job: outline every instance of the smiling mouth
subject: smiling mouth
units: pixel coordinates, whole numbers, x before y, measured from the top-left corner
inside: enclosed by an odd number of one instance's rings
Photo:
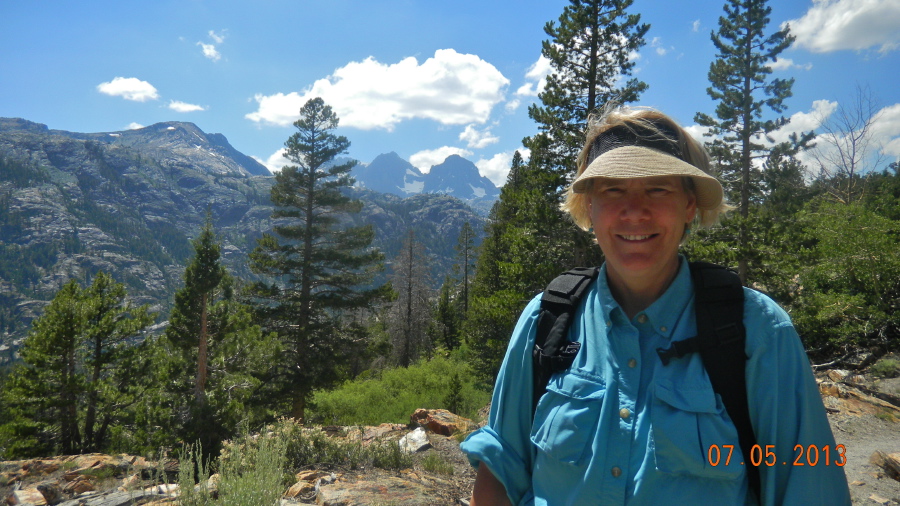
[[[649,235],[619,235],[619,237],[627,241],[634,242],[638,242],[647,240],[655,236],[657,234],[651,234]]]

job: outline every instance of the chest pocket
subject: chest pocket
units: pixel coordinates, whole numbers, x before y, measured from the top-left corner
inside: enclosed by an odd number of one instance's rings
[[[587,378],[569,372],[551,380],[544,395],[539,401],[532,427],[531,440],[549,459],[579,466],[589,453],[599,422],[603,398],[606,390],[605,384],[595,379]]]
[[[721,401],[716,395],[710,385],[694,385],[687,387],[669,382],[660,382],[655,385],[655,393],[651,410],[651,430],[656,467],[662,473],[720,479],[736,479],[744,473],[744,460],[739,445],[737,431],[727,414]],[[708,458],[709,447],[716,444],[722,453],[718,456],[713,449],[713,463],[718,459],[718,465],[713,466]],[[726,466],[726,460],[729,450],[723,445],[734,445],[730,461]]]

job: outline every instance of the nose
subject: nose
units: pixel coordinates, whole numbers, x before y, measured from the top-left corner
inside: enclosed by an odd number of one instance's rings
[[[638,192],[630,191],[623,197],[620,217],[625,220],[630,220],[637,221],[649,218],[648,197],[644,192]]]

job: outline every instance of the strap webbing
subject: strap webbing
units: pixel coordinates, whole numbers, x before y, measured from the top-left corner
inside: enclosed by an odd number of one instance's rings
[[[659,348],[657,352],[665,366],[674,358],[680,358],[692,352],[699,352],[714,391],[720,395],[726,410],[738,432],[739,442],[744,458],[750,489],[760,498],[760,481],[759,468],[751,464],[751,451],[756,441],[750,417],[746,381],[746,355],[745,350],[746,334],[743,322],[744,300],[743,289],[739,277],[731,271],[720,266],[704,262],[690,262],[690,268],[694,284],[696,321],[698,336],[672,343],[668,349]]]
[[[536,340],[533,351],[533,393],[532,414],[539,399],[546,391],[546,385],[553,373],[564,370],[570,366],[582,344],[568,341],[567,336],[569,325],[584,293],[598,275],[599,268],[575,268],[557,277],[548,285],[541,297],[541,311],[537,324]]]

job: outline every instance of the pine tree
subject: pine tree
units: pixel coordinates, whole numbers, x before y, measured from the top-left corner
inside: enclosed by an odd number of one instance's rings
[[[474,264],[476,259],[475,250],[475,233],[468,221],[466,221],[461,229],[455,249],[457,252],[457,262],[453,268],[460,277],[461,298],[462,306],[462,315],[468,314],[469,304],[469,296],[470,278],[474,273]]]
[[[352,351],[359,330],[341,324],[340,311],[369,307],[373,300],[383,295],[383,289],[365,288],[381,265],[383,255],[371,246],[374,233],[371,227],[342,227],[341,215],[360,212],[362,204],[344,195],[341,190],[352,185],[350,173],[354,163],[335,163],[335,158],[347,150],[350,143],[344,136],[334,135],[339,119],[320,98],[313,98],[304,105],[294,126],[298,129],[285,143],[285,156],[293,163],[282,168],[271,191],[271,200],[275,207],[272,216],[275,221],[274,234],[264,234],[251,256],[251,267],[254,272],[269,277],[270,281],[255,284],[256,306],[265,330],[276,332],[284,344],[284,361],[280,363],[275,379],[282,393],[291,395],[291,411],[295,418],[302,419],[313,388],[328,385],[339,377],[341,365]]]
[[[529,116],[539,124],[540,134],[522,141],[532,152],[532,161],[539,159],[540,166],[561,176],[560,185],[566,184],[564,178],[574,173],[575,160],[583,142],[585,129],[589,115],[605,104],[612,102],[623,103],[635,102],[648,85],[634,78],[623,81],[631,73],[635,63],[629,59],[645,42],[644,37],[650,25],[640,23],[640,15],[625,12],[634,3],[630,0],[570,0],[570,5],[565,7],[557,23],[548,22],[543,30],[551,38],[542,42],[542,55],[550,61],[553,72],[547,79],[544,90],[538,95],[542,104],[529,106]]]
[[[204,404],[208,371],[209,340],[208,323],[208,314],[212,293],[220,284],[226,275],[224,267],[219,263],[220,247],[213,230],[211,213],[207,213],[206,221],[200,235],[192,242],[195,252],[184,273],[185,286],[176,293],[174,305],[167,330],[167,338],[193,357],[192,350],[196,350],[196,358],[194,390],[194,396],[198,404]]]
[[[160,394],[151,393],[155,418],[147,422],[164,427],[169,436],[185,441],[199,441],[206,452],[216,452],[222,440],[235,435],[238,422],[256,419],[250,412],[251,396],[280,349],[273,337],[263,334],[259,326],[253,322],[250,308],[236,299],[233,285],[237,282],[220,263],[220,247],[212,223],[212,216],[207,214],[206,223],[192,243],[195,252],[184,272],[185,285],[177,292],[165,336],[153,350],[155,373]]]
[[[754,158],[768,155],[769,150],[761,143],[765,135],[785,125],[789,120],[783,117],[772,119],[763,118],[766,110],[781,114],[786,109],[785,100],[790,97],[793,80],[771,79],[771,64],[793,41],[788,27],[766,36],[771,10],[766,0],[728,0],[724,7],[725,15],[719,18],[719,30],[710,34],[718,54],[710,66],[708,95],[716,102],[715,117],[702,113],[695,115],[695,121],[709,128],[709,134],[718,138],[709,149],[722,172],[722,179],[727,182],[737,179],[736,192],[739,196],[738,249],[738,271],[743,281],[747,282],[751,244],[750,215],[751,201],[761,175],[753,167]],[[802,145],[809,139],[806,135],[803,139],[795,139],[795,144]]]
[[[47,307],[43,315],[34,321],[20,351],[23,361],[8,378],[3,394],[5,406],[13,416],[0,433],[7,440],[5,445],[24,456],[55,449],[70,454],[102,449],[112,428],[121,416],[129,384],[121,379],[131,377],[124,369],[137,348],[129,341],[151,324],[154,317],[145,306],[136,308],[125,302],[126,294],[123,285],[116,283],[101,271],[88,289],[82,289],[74,279],[65,284]]]
[[[446,276],[439,292],[438,299],[433,312],[433,317],[429,329],[429,333],[433,341],[439,343],[447,352],[457,349],[459,345],[459,336],[461,324],[463,320],[458,301],[457,283],[452,277]]]
[[[99,451],[100,447],[107,438],[109,429],[115,410],[111,409],[117,396],[109,393],[125,390],[117,382],[122,379],[114,373],[117,367],[127,362],[130,355],[136,353],[136,345],[129,340],[139,334],[155,319],[149,312],[147,306],[135,307],[125,301],[127,295],[124,285],[116,283],[110,276],[100,271],[95,277],[92,285],[83,291],[82,306],[84,320],[83,343],[87,400],[85,410],[82,449],[87,452]]]

